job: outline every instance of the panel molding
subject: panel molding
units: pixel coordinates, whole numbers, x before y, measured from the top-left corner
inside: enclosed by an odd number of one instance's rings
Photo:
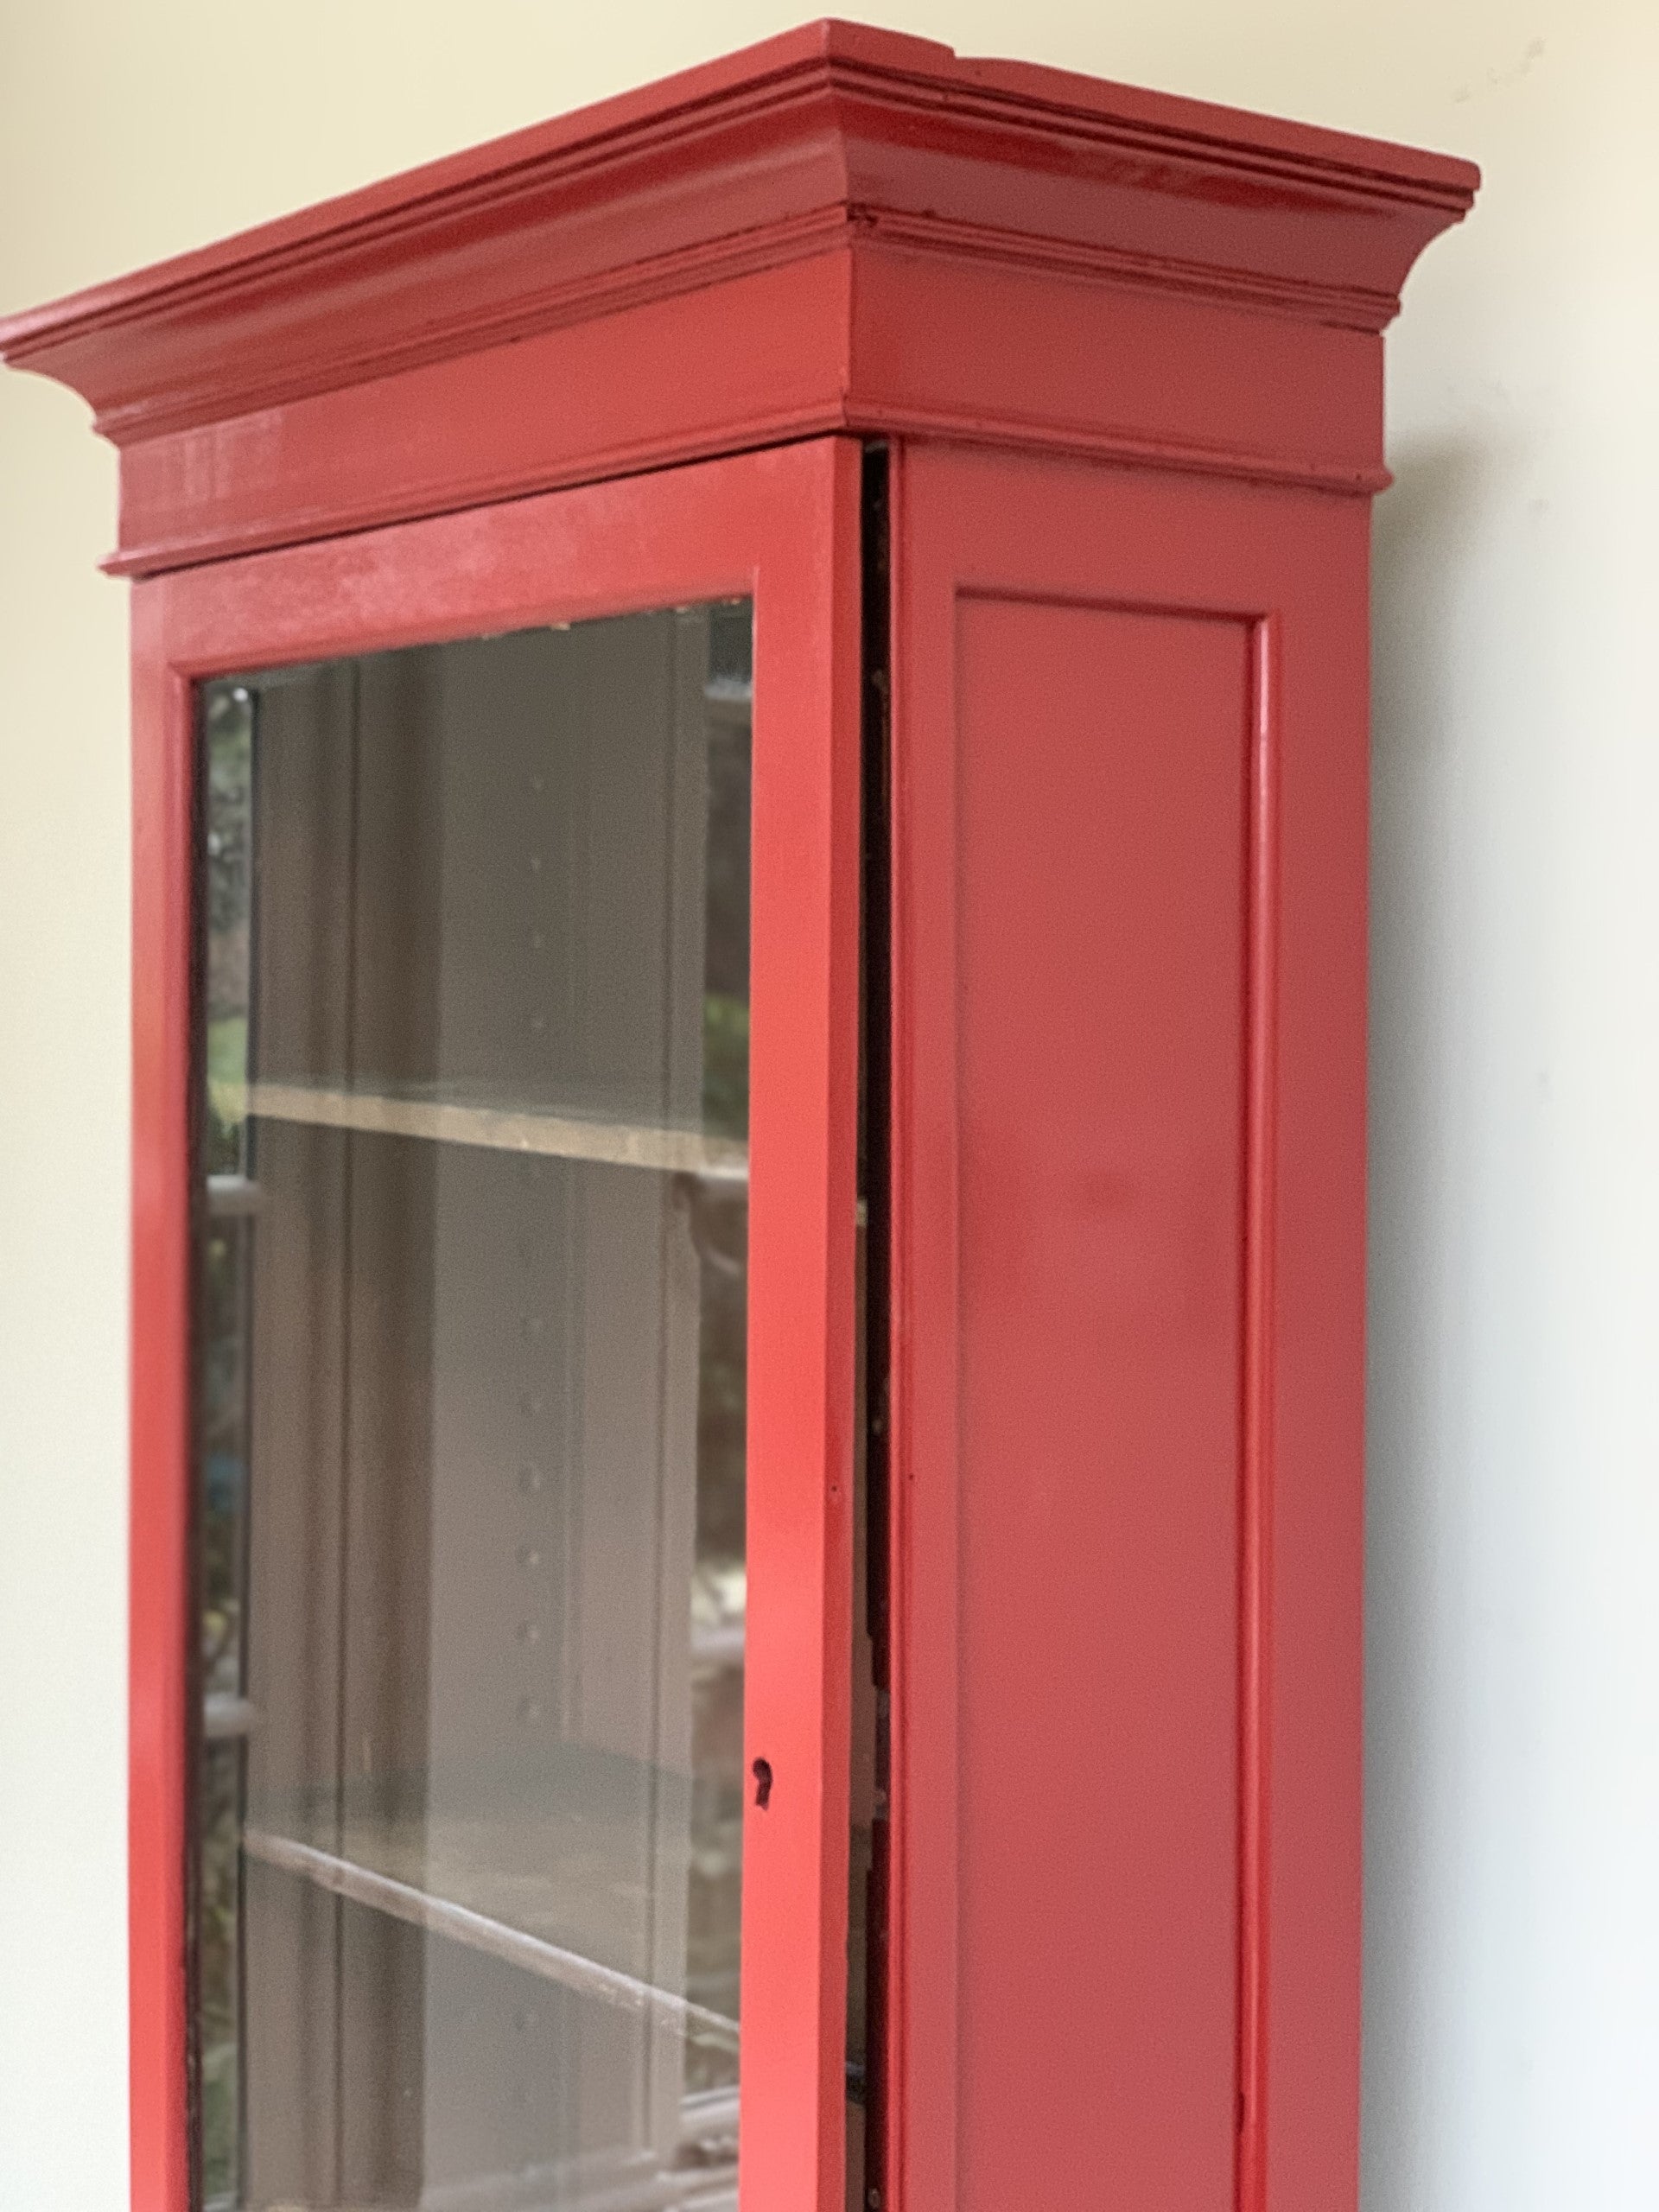
[[[1247,813],[1244,1193],[1239,1620],[1239,2134],[1236,2189],[1237,2212],[1268,2212],[1268,2002],[1271,1817],[1272,1551],[1274,1393],[1274,1325],[1277,1224],[1280,879],[1279,624],[1271,614],[1251,622],[1252,721]]]

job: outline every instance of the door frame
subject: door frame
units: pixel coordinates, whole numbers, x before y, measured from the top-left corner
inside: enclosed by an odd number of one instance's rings
[[[766,1804],[746,1789],[742,1921],[740,2198],[746,2212],[842,2212],[858,1089],[861,636],[860,445],[830,436],[186,569],[136,584],[132,601],[134,823],[129,1833],[131,2170],[134,2212],[189,2212],[191,2183],[188,1881],[194,1730],[188,1708],[193,1599],[193,1267],[197,753],[194,685],[219,674],[741,595],[754,603],[745,1771],[770,1768]]]

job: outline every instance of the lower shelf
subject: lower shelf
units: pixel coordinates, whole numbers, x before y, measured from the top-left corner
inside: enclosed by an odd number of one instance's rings
[[[690,2041],[735,2051],[739,2044],[739,2024],[694,2002],[454,1902],[430,1895],[408,1884],[308,1844],[251,1827],[243,1830],[242,1846],[247,1855],[324,1890],[658,2024],[678,2030]]]

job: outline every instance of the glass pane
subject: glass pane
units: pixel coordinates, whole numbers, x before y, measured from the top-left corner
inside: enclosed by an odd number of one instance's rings
[[[205,1707],[196,1945],[203,2196],[253,2208],[667,2208],[734,2204],[742,1808],[750,683],[750,608],[731,602],[231,677],[203,687],[205,1217],[200,1264],[200,1576]]]

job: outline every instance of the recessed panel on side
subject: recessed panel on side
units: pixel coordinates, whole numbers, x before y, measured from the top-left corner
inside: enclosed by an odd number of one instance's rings
[[[1249,632],[1241,621],[964,596],[957,622],[960,1204],[957,2202],[963,2212],[1004,2212],[1011,2205],[1110,2205],[1116,2212],[1225,2212],[1233,2202],[1237,2099],[1240,1400]]]

